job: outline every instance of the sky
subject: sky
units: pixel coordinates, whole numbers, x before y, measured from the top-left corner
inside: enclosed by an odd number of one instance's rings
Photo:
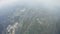
[[[19,2],[19,4],[23,4],[26,3],[28,5],[36,5],[37,4],[38,5],[42,3],[43,4],[46,6],[54,6],[55,5],[60,6],[60,0],[0,0],[0,6],[9,5],[11,5]]]
[[[46,8],[52,9],[53,10],[55,6],[60,7],[60,0],[0,0],[0,9],[5,7],[6,9],[8,5],[9,6],[13,6],[15,4],[22,5],[20,4],[25,4],[29,6],[39,6],[41,4]]]
[[[17,2],[30,4],[38,4],[42,3],[46,5],[60,5],[60,0],[0,0],[0,6],[8,4],[6,5],[11,4],[12,4]]]
[[[17,0],[0,0],[0,8],[4,6],[11,5],[17,2]]]

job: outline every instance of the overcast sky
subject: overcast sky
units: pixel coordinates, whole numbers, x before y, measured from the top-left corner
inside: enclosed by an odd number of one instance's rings
[[[43,5],[46,7],[51,8],[55,6],[60,6],[60,0],[0,0],[0,8],[2,8],[4,6],[10,5],[8,6],[13,5],[17,3],[18,4],[25,4],[31,6],[29,5],[33,6],[42,4]]]
[[[18,5],[23,4],[25,4],[29,6],[34,6],[42,4],[43,6],[49,8],[50,9],[54,9],[55,6],[60,7],[60,0],[0,0],[0,9],[6,7],[6,9],[8,5],[9,6],[16,4],[20,4]],[[0,10],[0,12],[1,12],[1,11]]]
[[[25,3],[32,3],[30,4],[35,3],[39,3],[37,4],[42,3],[53,5],[59,4],[60,2],[60,0],[0,0],[0,5],[11,4],[15,2],[16,4],[16,2]]]

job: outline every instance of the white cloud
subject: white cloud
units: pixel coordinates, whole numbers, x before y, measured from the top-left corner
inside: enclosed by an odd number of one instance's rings
[[[55,6],[60,6],[60,1],[58,0],[1,0],[0,3],[0,7],[3,6],[8,5],[12,5],[16,3],[17,2],[19,4],[25,4],[31,6],[29,5],[33,6],[37,5],[42,4],[47,7],[51,8]]]
[[[17,2],[17,0],[1,0],[0,3],[0,9],[2,6],[9,5],[13,4]]]

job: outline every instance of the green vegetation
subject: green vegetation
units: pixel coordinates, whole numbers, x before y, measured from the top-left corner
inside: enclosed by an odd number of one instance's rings
[[[19,24],[18,28],[17,28],[15,33],[18,34],[55,34],[56,29],[56,25],[55,25],[57,21],[56,19],[58,18],[53,14],[50,14],[50,11],[49,13],[47,9],[43,9],[37,8],[39,9],[33,8],[22,8],[24,9],[19,9],[14,12],[13,13],[8,15],[9,17],[8,18],[9,20],[11,25],[12,25],[17,22],[19,23]]]

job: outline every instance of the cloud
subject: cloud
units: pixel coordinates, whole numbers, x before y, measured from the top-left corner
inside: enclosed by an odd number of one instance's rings
[[[42,4],[42,5],[46,7],[51,8],[55,6],[60,6],[60,1],[58,0],[1,0],[0,3],[0,7],[9,5],[9,6],[17,3],[17,4],[21,5],[25,4],[29,6],[34,6]]]
[[[11,3],[18,1],[16,0],[2,0],[1,2],[0,0],[0,5]]]
[[[0,8],[4,6],[13,4],[17,2],[17,0],[1,0],[0,3]]]

